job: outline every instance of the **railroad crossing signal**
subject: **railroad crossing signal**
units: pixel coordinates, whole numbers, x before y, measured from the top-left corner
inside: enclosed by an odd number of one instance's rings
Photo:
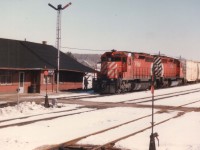
[[[44,75],[45,77],[48,76],[48,70],[44,70]]]
[[[153,74],[157,77],[161,77],[162,73],[162,69],[163,71],[162,66],[161,58],[159,57],[154,57],[153,68]]]
[[[154,93],[154,76],[152,76],[151,87],[151,92],[153,96]]]
[[[47,84],[48,70],[47,71],[46,67],[45,65],[44,74],[46,86],[46,91],[45,102],[44,106],[47,108],[50,107],[48,98],[47,89]]]
[[[150,136],[150,139],[149,150],[156,150],[155,142],[155,138],[157,138],[158,141],[158,134],[156,133],[154,133],[154,82],[156,79],[156,77],[161,77],[162,75],[162,69],[163,71],[162,67],[161,58],[159,57],[154,57],[153,66],[152,73],[153,71],[152,78],[151,88],[152,98],[152,123],[151,121],[152,128],[152,132]]]

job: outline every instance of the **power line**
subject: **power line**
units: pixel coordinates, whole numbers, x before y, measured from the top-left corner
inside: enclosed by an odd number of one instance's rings
[[[99,51],[103,52],[105,51],[109,51],[111,50],[107,50],[93,49],[87,49],[79,48],[67,47],[63,47],[61,48],[73,49],[77,50],[81,50],[94,51]]]

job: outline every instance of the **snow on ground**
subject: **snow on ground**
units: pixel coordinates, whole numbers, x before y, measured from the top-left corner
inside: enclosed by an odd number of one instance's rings
[[[200,102],[196,103],[195,102],[186,106],[187,107],[195,107],[200,108]],[[200,97],[199,96],[199,98],[200,98]]]
[[[0,143],[1,149],[6,150],[14,149],[17,150],[31,150],[44,145],[60,143],[85,135],[104,129],[108,128],[121,123],[142,117],[143,116],[151,114],[151,109],[147,108],[139,108],[119,107],[95,110],[97,109],[83,108],[79,105],[64,105],[60,104],[61,108],[45,108],[32,102],[28,102],[26,103],[22,103],[17,107],[6,107],[0,109],[0,126],[32,120],[60,115],[65,115],[78,112],[83,112],[85,113],[60,117],[55,119],[42,121],[20,126],[13,126],[4,128],[0,128]],[[161,125],[155,127],[155,131],[158,132],[160,141],[160,147],[157,147],[157,150],[200,150],[199,134],[200,126],[200,112],[188,112],[182,116],[171,120]],[[80,143],[101,144],[111,139],[114,139],[120,136],[129,134],[143,128],[150,126],[151,117],[146,118],[116,129],[111,130],[111,131],[99,134],[101,136],[92,136],[80,141]],[[117,147],[134,150],[146,150],[149,146],[149,137],[151,133],[151,129],[121,141],[116,144]],[[151,95],[150,91],[129,93],[122,95],[116,95],[100,98],[92,98],[86,100],[88,101],[95,101],[99,102],[103,101],[110,102],[118,102]],[[193,94],[179,96],[160,101],[155,101],[155,104],[164,105],[170,105],[175,106],[184,104],[191,101],[200,100],[200,93],[195,93]],[[156,90],[154,95],[199,88],[200,88],[200,84],[196,84],[194,85]],[[176,115],[178,111],[169,111],[169,112],[155,115],[155,121],[156,123]],[[62,93],[54,96],[54,98],[61,96],[65,97],[68,94]],[[189,104],[190,107],[200,107],[199,103],[195,104]],[[20,117],[28,116],[28,118],[19,119]],[[13,119],[15,120],[5,121],[9,119]],[[83,111],[91,111],[89,112],[85,112]],[[34,97],[32,97],[33,101]]]
[[[66,92],[61,92],[57,94],[58,93],[53,94],[55,93],[47,93],[48,95],[48,98],[51,99],[66,97],[77,96],[87,96],[92,94],[93,95],[100,95],[98,94],[94,94],[92,90],[87,90],[89,91],[82,91]],[[27,99],[40,98],[44,98],[46,95],[46,93],[42,93],[40,94],[42,95],[38,95],[21,97],[21,99]]]
[[[196,103],[192,105],[192,104],[186,107],[200,107],[200,96],[200,92],[196,93],[193,93],[185,95],[175,96],[177,97],[166,98],[161,100],[155,101],[155,104],[158,105],[173,106],[180,106],[181,103],[182,105],[194,102],[199,101],[199,102]],[[141,103],[144,104],[150,105],[152,103],[150,102],[145,102],[147,103]]]
[[[60,143],[69,140],[91,133],[98,131],[129,120],[140,117],[144,115],[149,114],[149,110],[144,108],[141,112],[141,109],[123,108],[110,108],[108,109],[104,109],[82,114],[59,118],[53,120],[43,121],[38,122],[27,125],[21,126],[17,126],[0,129],[0,144],[2,149],[6,150],[10,149],[21,150],[27,149],[25,150],[33,149],[40,146],[44,145]]]
[[[155,140],[157,148],[157,150],[200,150],[200,143],[199,139],[200,135],[199,128],[200,130],[200,114],[196,112],[192,112],[175,119],[173,119],[165,123],[155,127],[155,132],[158,132],[159,136],[159,148],[157,140]],[[133,137],[128,138],[117,143],[116,142],[116,147],[127,148],[127,149],[136,150],[144,150],[148,149],[151,131],[147,131],[149,132],[144,132]]]
[[[47,114],[51,112],[55,112],[58,111],[74,109],[78,107],[82,107],[79,105],[73,104],[69,105],[58,103],[57,106],[59,107],[55,107],[45,108],[44,106],[36,104],[35,102],[21,102],[23,103],[19,103],[19,105],[14,106],[10,106],[2,108],[0,108],[0,115],[1,119],[0,121],[4,120],[9,119],[20,117],[23,117],[32,115]]]
[[[84,139],[77,143],[82,144],[90,144],[92,143],[96,145],[101,145],[113,140],[114,140],[123,136],[125,136],[143,129],[149,127],[150,125],[150,123],[151,117],[149,117],[144,119],[136,121],[137,122],[129,123],[128,125],[119,127],[120,128],[110,130],[110,131],[103,133],[90,137]],[[171,113],[157,114],[155,115],[157,120],[157,122],[159,122],[169,118],[173,116],[176,116],[177,112],[173,112]]]
[[[116,95],[105,97],[100,97],[93,99],[89,98],[87,99],[85,98],[80,100],[87,101],[104,102],[121,102],[129,100],[141,98],[146,97],[151,97],[151,91],[147,90],[149,91],[144,91],[129,93],[124,94],[120,95]],[[177,87],[162,89],[155,90],[154,94],[155,96],[158,95],[170,93],[182,91],[187,90],[200,88],[200,84],[196,84],[192,85],[189,85],[185,86]]]

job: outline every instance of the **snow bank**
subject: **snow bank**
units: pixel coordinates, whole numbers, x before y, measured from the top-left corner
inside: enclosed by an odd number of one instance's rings
[[[19,105],[4,107],[5,108],[0,108],[0,114],[1,120],[4,119],[13,119],[11,118],[26,116],[31,115],[42,114],[55,111],[66,110],[73,109],[78,107],[81,105],[76,105],[74,104],[70,105],[66,104],[58,103],[59,108],[57,107],[55,107],[45,108],[43,105],[37,104],[34,102],[21,102],[23,103],[19,103]]]

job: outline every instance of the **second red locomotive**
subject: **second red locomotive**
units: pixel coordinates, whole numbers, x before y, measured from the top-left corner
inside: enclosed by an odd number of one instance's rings
[[[155,86],[159,87],[172,86],[180,84],[184,82],[182,65],[178,59],[176,59],[164,56],[156,55],[152,55],[145,53],[130,52],[111,50],[113,51],[104,53],[101,57],[101,68],[100,72],[97,77],[93,82],[93,86],[94,90],[103,93],[118,93],[131,91],[148,89],[150,86],[153,73],[152,69],[157,65],[157,68],[160,72],[159,76],[154,74],[155,78]],[[160,62],[155,62],[155,57],[159,58]]]

